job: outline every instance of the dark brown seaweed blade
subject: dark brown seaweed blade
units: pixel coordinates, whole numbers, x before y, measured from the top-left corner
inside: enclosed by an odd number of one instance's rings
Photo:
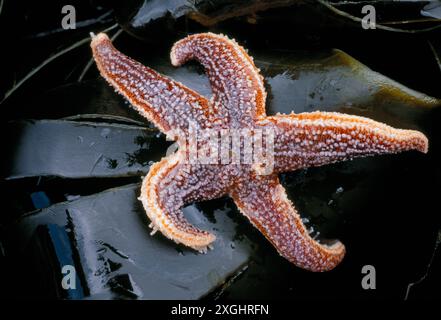
[[[258,25],[282,32],[286,32],[286,28],[292,27],[299,24],[303,26],[307,25],[312,29],[320,27],[361,29],[361,21],[366,14],[361,9],[367,5],[373,6],[376,12],[376,28],[381,30],[404,33],[416,33],[438,31],[441,27],[440,19],[436,15],[435,9],[427,5],[430,1],[331,1],[321,0],[317,1],[309,0],[241,0],[237,1],[227,0],[203,0],[192,2],[183,0],[179,1],[168,1],[132,0],[124,3],[116,3],[114,7],[117,19],[121,26],[130,33],[147,41],[158,40],[165,34],[171,37],[190,32],[196,32],[204,28],[232,27],[233,32],[237,32],[237,26],[241,25],[246,29],[251,26]]]
[[[435,7],[429,6],[430,1],[383,1],[379,0],[367,1],[361,1],[357,3],[356,1],[336,1],[318,0],[324,7],[329,9],[334,14],[342,18],[352,22],[355,26],[360,25],[362,20],[373,7],[375,11],[376,22],[376,28],[387,31],[406,33],[417,33],[434,31],[441,28],[441,20],[433,15],[432,11],[435,12]],[[367,5],[371,6],[368,12],[364,13],[362,9]]]
[[[304,1],[294,0],[202,0],[195,1],[179,0],[161,0],[157,1],[145,0],[130,0],[123,3],[117,2],[114,3],[115,14],[120,25],[130,33],[146,40],[151,40],[165,35],[163,34],[173,34],[177,31],[184,31],[188,26],[189,21],[195,22],[196,26],[212,27],[222,22],[237,18],[243,18],[252,17],[256,14],[272,8],[285,8]],[[157,34],[158,29],[162,31],[161,34]]]
[[[4,229],[3,244],[5,255],[20,261],[20,253],[35,249],[43,240],[55,247],[62,246],[69,249],[52,252],[26,259],[26,266],[46,264],[48,258],[53,269],[49,273],[61,279],[61,269],[63,262],[73,263],[79,276],[83,290],[78,294],[92,299],[113,298],[173,299],[195,299],[200,298],[213,290],[246,264],[252,252],[249,242],[246,238],[236,239],[235,223],[225,214],[225,210],[218,210],[214,212],[215,222],[208,220],[194,205],[183,209],[189,220],[200,227],[215,233],[217,237],[213,250],[209,250],[207,254],[201,254],[180,246],[158,234],[151,236],[148,219],[139,200],[140,184],[133,184],[109,190],[71,202],[61,203],[23,217],[19,222]],[[38,279],[47,275],[38,273],[38,268],[28,269],[34,284],[38,283]],[[64,294],[59,282],[53,282],[58,287],[49,289],[60,292],[62,298]],[[44,296],[47,292],[40,292],[38,296]],[[48,228],[42,231],[42,226]],[[32,289],[38,292],[38,288]]]
[[[16,119],[30,118],[35,119],[56,119],[69,117],[73,117],[84,114],[93,114],[107,116],[113,116],[131,118],[139,122],[147,123],[147,121],[136,112],[127,106],[123,99],[116,95],[113,89],[102,79],[96,79],[80,82],[75,82],[62,85],[43,92],[34,96],[31,104],[26,100],[17,104],[21,107],[10,108],[11,118]]]
[[[320,53],[288,52],[256,54],[255,62],[264,75],[270,93],[267,108],[268,114],[282,113],[319,111],[336,111],[365,116],[397,126],[418,128],[419,122],[430,113],[432,108],[441,107],[441,100],[413,90],[369,68],[342,51],[335,49],[329,52]]]
[[[9,179],[13,179],[36,176],[58,176],[68,178],[103,177],[117,177],[139,175],[145,174],[149,169],[149,164],[158,160],[163,156],[168,144],[163,136],[156,131],[138,126],[59,120],[30,120],[8,123],[7,125],[11,140],[12,151],[8,154],[9,160],[3,176]]]

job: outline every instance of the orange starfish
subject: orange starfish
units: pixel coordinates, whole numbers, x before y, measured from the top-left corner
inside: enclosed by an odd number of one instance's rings
[[[337,113],[319,112],[269,116],[265,114],[266,93],[262,76],[245,50],[234,41],[222,35],[206,33],[189,36],[176,43],[171,50],[171,61],[174,66],[178,66],[192,59],[198,60],[205,67],[214,94],[210,101],[182,84],[174,81],[133,60],[116,50],[107,36],[103,33],[93,37],[91,45],[96,63],[103,77],[130,102],[133,107],[166,134],[178,141],[179,150],[153,165],[143,182],[140,199],[151,222],[153,233],[158,230],[169,239],[203,252],[215,239],[215,235],[192,226],[184,217],[182,207],[188,203],[216,198],[226,195],[231,196],[240,210],[265,236],[274,246],[281,255],[299,267],[313,271],[329,271],[341,262],[345,253],[345,246],[338,241],[330,245],[323,244],[311,238],[300,217],[279,181],[278,173],[371,155],[393,153],[408,150],[416,150],[426,153],[428,149],[428,141],[424,134],[417,131],[396,129],[366,118]],[[246,135],[254,138],[261,130],[272,133],[273,141],[268,134],[261,142],[260,149],[270,147],[273,171],[263,173],[261,169],[265,162],[248,163],[226,162],[216,153],[214,164],[200,161],[188,161],[188,140],[193,132],[206,132],[203,130],[236,132],[240,130],[248,130]],[[197,148],[203,149],[211,145],[206,134],[202,133],[198,137]],[[241,150],[239,157],[245,156]],[[240,146],[245,144],[241,139]]]

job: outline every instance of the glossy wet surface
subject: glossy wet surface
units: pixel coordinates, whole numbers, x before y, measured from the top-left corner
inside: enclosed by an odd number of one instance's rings
[[[247,48],[265,77],[268,93],[267,114],[327,110],[367,116],[394,126],[420,130],[429,137],[429,154],[410,153],[364,159],[285,174],[280,179],[302,216],[307,218],[319,237],[338,238],[347,246],[347,255],[341,265],[332,272],[321,274],[310,273],[297,268],[281,258],[270,244],[238,212],[231,200],[223,199],[192,205],[185,209],[186,215],[202,228],[213,230],[218,236],[214,249],[204,256],[177,245],[158,234],[151,238],[147,219],[136,197],[139,192],[139,182],[152,163],[164,155],[170,143],[131,109],[99,76],[93,65],[82,81],[77,81],[91,55],[87,45],[61,57],[46,67],[3,103],[2,107],[10,111],[5,129],[9,141],[3,167],[5,204],[1,231],[2,259],[9,268],[5,275],[12,282],[6,293],[17,297],[106,298],[210,298],[331,298],[346,297],[369,298],[409,298],[436,297],[435,289],[440,279],[440,216],[438,208],[440,188],[440,101],[430,96],[440,97],[441,76],[430,49],[420,50],[428,41],[424,38],[407,38],[407,50],[402,50],[403,44],[390,35],[379,35],[376,39],[385,49],[384,53],[365,43],[370,39],[356,41],[351,33],[343,34],[344,41],[319,28],[311,31],[309,40],[304,30],[298,42],[288,39],[268,38],[263,32],[260,39],[236,21],[211,30],[233,34]],[[167,53],[174,39],[165,37],[160,45],[140,41],[122,32],[114,43],[124,53],[208,96],[211,89],[201,67],[191,63],[177,69],[171,66]],[[66,291],[60,288],[60,266],[72,264],[78,269],[77,290]],[[97,31],[103,28],[93,24],[69,37],[43,37],[47,43],[62,43],[66,46],[87,35],[88,29]],[[377,290],[363,290],[361,269],[364,265],[374,265],[377,275]],[[408,289],[408,285],[423,278],[421,282]],[[278,24],[269,24],[277,34]],[[404,87],[389,78],[395,79],[408,86]],[[430,95],[412,91],[409,87]]]

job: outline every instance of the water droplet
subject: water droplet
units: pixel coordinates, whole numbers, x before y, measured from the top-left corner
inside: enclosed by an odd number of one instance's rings
[[[103,128],[101,131],[100,135],[104,138],[107,138],[110,133],[111,133],[111,130],[108,128]]]

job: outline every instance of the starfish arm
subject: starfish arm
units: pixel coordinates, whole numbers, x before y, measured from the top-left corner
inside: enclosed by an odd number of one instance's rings
[[[215,240],[215,236],[212,234],[197,228],[192,225],[185,219],[182,208],[185,204],[196,201],[207,200],[221,196],[225,193],[223,185],[223,180],[216,169],[195,165],[181,164],[184,153],[179,152],[168,157],[163,158],[160,162],[154,164],[145,178],[142,184],[140,199],[151,222],[153,233],[159,231],[168,238],[173,240],[177,243],[181,243],[198,251],[205,252],[207,247]]]
[[[213,93],[212,101],[219,114],[226,115],[231,123],[248,124],[254,119],[265,115],[265,107],[266,93],[263,82],[263,78],[255,66],[251,57],[247,54],[245,50],[234,41],[222,35],[218,35],[210,33],[204,33],[189,36],[177,42],[173,47],[171,51],[171,61],[174,66],[178,66],[189,60],[194,59],[198,60],[205,68],[210,81]]]
[[[259,123],[274,129],[275,142],[274,147],[274,167],[277,172],[290,171],[305,167],[318,166],[359,157],[382,154],[388,154],[411,150],[416,150],[424,153],[428,152],[428,138],[419,131],[398,129],[393,128],[387,125],[367,118],[337,113],[314,112],[288,115],[278,115],[269,117]]]
[[[345,255],[345,246],[340,242],[336,242],[329,246],[320,243],[311,238],[294,206],[287,197],[284,187],[279,182],[277,175],[266,176],[258,175],[253,175],[238,187],[236,187],[231,195],[240,210],[251,222],[274,246],[281,255],[297,266],[311,271],[319,272],[331,270],[339,264]]]
[[[172,129],[188,130],[189,125],[198,126],[204,126],[210,124],[210,112],[208,100],[180,83],[172,80],[143,65],[124,55],[115,48],[106,34],[102,33],[92,37],[91,47],[96,64],[102,76],[121,94],[125,97],[138,112],[156,125],[162,132],[167,133]]]

